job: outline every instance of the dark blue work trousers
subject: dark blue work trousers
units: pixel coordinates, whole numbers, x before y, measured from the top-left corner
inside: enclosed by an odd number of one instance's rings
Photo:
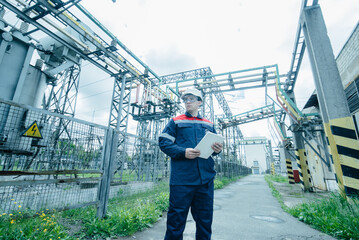
[[[188,213],[190,206],[193,218],[196,223],[196,240],[210,240],[212,232],[211,228],[213,216],[213,203],[214,191],[213,180],[209,181],[211,182],[201,185],[170,185],[170,204],[167,216],[167,229],[165,237],[165,240],[183,240],[183,232],[185,228]]]

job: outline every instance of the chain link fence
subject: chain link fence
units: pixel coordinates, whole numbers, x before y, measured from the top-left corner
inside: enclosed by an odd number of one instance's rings
[[[83,207],[90,205],[97,205],[99,217],[106,215],[106,206],[109,198],[117,197],[131,194],[149,189],[158,181],[168,181],[170,168],[168,157],[160,151],[156,139],[150,139],[127,133],[123,133],[107,127],[24,105],[0,99],[0,213],[9,213],[21,211],[37,212],[41,210],[60,210]],[[216,167],[219,176],[231,177],[248,174],[248,168],[241,166],[237,163],[221,161],[218,157]]]

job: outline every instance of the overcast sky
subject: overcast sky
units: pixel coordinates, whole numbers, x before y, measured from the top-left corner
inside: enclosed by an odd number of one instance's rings
[[[81,3],[124,44],[154,71],[159,75],[163,75],[205,67],[210,67],[214,74],[275,64],[279,65],[280,74],[286,74],[289,69],[299,17],[301,0],[148,0],[117,0],[115,4],[110,0],[83,0]],[[85,63],[83,67],[78,101],[77,116],[81,118],[107,125],[112,94],[113,80],[90,65]],[[359,19],[359,7],[358,0],[319,0],[335,56],[337,55],[350,35]],[[234,115],[264,105],[264,90],[251,90],[245,92],[245,98],[240,100],[232,97],[239,93],[234,92],[225,95]],[[308,59],[306,55],[294,90],[300,110],[315,88]],[[246,137],[263,136],[269,137],[267,121],[263,120],[258,122],[241,126],[242,131]],[[222,112],[216,109],[215,113]]]

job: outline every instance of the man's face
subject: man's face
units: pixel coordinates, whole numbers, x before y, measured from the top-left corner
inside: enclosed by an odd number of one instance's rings
[[[197,99],[199,98],[193,95],[188,95],[183,98],[183,101],[185,104],[186,111],[189,112],[197,111],[199,108],[202,102]]]

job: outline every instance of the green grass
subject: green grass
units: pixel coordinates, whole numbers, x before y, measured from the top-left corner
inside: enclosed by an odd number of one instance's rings
[[[163,212],[167,211],[169,204],[169,190],[168,183],[163,182],[156,185],[153,189],[128,196],[121,194],[116,198],[110,200],[108,205],[106,218],[102,219],[96,218],[96,207],[92,206],[59,212],[49,209],[36,213],[27,211],[18,206],[19,211],[8,214],[0,214],[0,240],[50,239],[67,239],[71,240],[80,239],[104,239],[122,236],[127,236],[144,229],[150,227],[162,216]],[[222,188],[230,183],[239,179],[239,177],[234,178],[220,177],[215,179],[215,189]]]
[[[216,177],[214,181],[214,189],[220,189],[224,188],[224,187],[232,182],[239,180],[242,176],[238,176],[238,177],[231,178],[225,177]]]
[[[56,212],[49,214],[43,211],[39,213],[37,213],[35,217],[29,218],[27,214],[20,211],[15,213],[9,214],[3,214],[0,218],[0,239],[22,240],[23,239],[69,239],[67,236],[66,228],[60,224],[58,224],[57,220],[61,214]]]
[[[269,178],[269,180],[276,182],[282,183],[287,182],[288,184],[288,178],[281,175],[265,175],[266,178]]]
[[[302,221],[312,226],[312,227],[339,239],[359,239],[359,200],[355,198],[347,200],[339,194],[332,194],[330,198],[318,200],[312,203],[301,204],[291,208],[288,212]]]
[[[284,179],[285,177],[277,175],[273,176],[274,175],[265,175],[265,177],[264,177],[270,188],[271,188],[272,194],[277,199],[281,206],[283,210],[288,211],[288,207],[285,205],[282,197],[278,190],[277,191],[273,184],[273,181],[278,182],[284,182]],[[288,182],[287,179],[286,182]]]
[[[137,231],[141,230],[150,226],[162,216],[162,213],[168,209],[168,204],[169,192],[167,183],[161,183],[152,189],[145,192],[139,193],[129,196],[124,196],[109,200],[107,215],[105,219],[96,219],[96,206],[63,211],[64,212],[44,211],[36,214],[19,212],[11,214],[2,214],[0,218],[0,239],[12,240],[25,239],[96,239],[105,239],[111,237],[130,235]]]
[[[270,176],[265,176],[267,182],[272,190],[273,195],[279,200],[284,210],[305,223],[320,231],[339,239],[346,239],[350,240],[359,239],[359,198],[344,199],[340,194],[334,193],[328,198],[317,200],[309,203],[305,203],[294,206],[296,207],[289,208],[284,205],[281,195],[275,188],[271,180],[274,178]]]

